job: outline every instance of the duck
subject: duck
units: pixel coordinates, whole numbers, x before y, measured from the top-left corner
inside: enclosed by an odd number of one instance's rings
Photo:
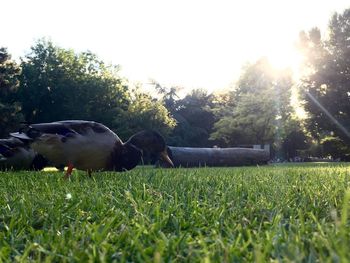
[[[166,151],[166,146],[164,138],[157,131],[143,131],[133,135],[124,144],[117,134],[103,124],[94,121],[78,120],[66,120],[47,123],[27,124],[17,132],[10,134],[12,137],[29,141],[32,148],[47,159],[56,167],[66,163],[67,169],[64,178],[66,179],[70,178],[73,168],[86,171],[90,177],[92,171],[115,171],[119,172],[131,170],[138,165],[142,158],[143,152],[148,151],[157,154],[160,159],[172,167],[174,166]]]
[[[0,170],[42,170],[46,166],[48,162],[44,157],[33,150],[27,142],[17,138],[12,137],[5,139],[0,139]]]
[[[168,154],[168,148],[163,137],[157,132],[153,130],[143,130],[133,135],[128,139],[126,143],[134,145],[141,150],[142,156],[148,155],[149,157],[153,157],[153,159],[158,160],[164,163],[165,167],[175,167],[171,159]]]

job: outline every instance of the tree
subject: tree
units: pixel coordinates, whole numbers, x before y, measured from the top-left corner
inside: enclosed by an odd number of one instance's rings
[[[286,133],[281,136],[283,138],[281,142],[281,147],[280,145],[282,155],[281,157],[287,160],[291,160],[290,159],[300,155],[298,151],[304,151],[310,147],[310,139],[303,124],[300,120],[294,118],[290,118],[284,125],[283,131]]]
[[[123,112],[127,110],[130,102],[130,96],[125,80],[118,76],[118,67],[107,65],[90,52],[86,52],[77,54],[72,50],[68,50],[55,46],[51,41],[40,40],[32,48],[31,53],[22,61],[22,65],[21,83],[19,91],[19,98],[23,106],[22,111],[27,121],[34,122],[46,122],[65,119],[89,119],[101,122],[109,126],[113,124],[113,120],[120,117]]]
[[[20,104],[16,101],[15,97],[19,84],[18,78],[20,73],[20,69],[16,63],[10,59],[12,58],[8,53],[6,48],[0,48],[0,137],[7,136],[9,132],[14,130],[18,127],[19,123],[22,119],[20,112],[21,108]]]
[[[327,38],[322,38],[320,30],[315,27],[307,33],[301,31],[300,38],[300,49],[303,53],[305,57],[305,65],[308,73],[303,80],[301,86],[304,101],[304,105],[309,117],[307,122],[312,135],[320,141],[325,136],[334,136],[340,139],[348,145],[350,144],[350,59],[350,9],[346,9],[342,14],[335,13],[331,18],[328,29],[329,33]]]
[[[175,113],[176,111],[176,102],[179,98],[178,94],[183,88],[179,86],[173,86],[169,88],[161,85],[161,84],[154,80],[150,80],[150,83],[155,86],[154,87],[155,89],[162,98],[162,100],[164,105],[171,113]]]
[[[323,138],[321,142],[323,154],[324,157],[331,157],[335,159],[340,159],[345,161],[349,161],[350,159],[350,147],[344,143],[344,141],[337,137],[328,136],[324,138]]]
[[[214,125],[214,131],[211,135],[211,138],[217,140],[221,146],[233,146],[249,144],[276,144],[281,145],[283,139],[285,124],[290,118],[293,110],[290,103],[292,82],[291,76],[291,72],[287,70],[277,71],[272,68],[267,59],[263,58],[252,65],[248,65],[244,70],[234,90],[233,90],[225,96],[226,106],[221,103],[217,111],[220,118]],[[225,110],[221,109],[225,106]]]
[[[230,115],[225,116],[215,123],[214,128],[215,132],[213,132],[211,138],[217,140],[221,145],[228,146],[233,146],[249,144],[259,144],[272,143],[274,139],[276,123],[276,112],[273,106],[271,106],[270,95],[266,92],[262,92],[259,94],[247,94],[241,95],[236,107],[232,108],[232,111]]]
[[[135,90],[127,111],[124,112],[124,116],[120,119],[116,119],[115,122],[116,122],[114,126],[120,127],[118,130],[118,134],[125,140],[135,133],[145,129],[156,130],[162,134],[163,136],[167,136],[175,126],[176,124],[175,120],[171,117],[168,110],[163,106],[161,102],[153,98],[149,95],[141,92],[139,90]]]
[[[151,99],[148,95],[135,91],[130,90],[127,80],[119,76],[119,67],[105,64],[94,54],[90,52],[76,53],[72,50],[68,50],[55,46],[51,41],[41,40],[33,46],[31,51],[22,62],[21,84],[18,97],[23,105],[22,111],[27,121],[32,122],[48,122],[67,119],[81,119],[92,120],[103,123],[116,132],[124,139],[143,129],[154,129],[166,135],[175,126],[175,121],[170,117],[168,112],[161,102]]]
[[[213,101],[213,95],[207,93],[207,91],[199,89],[193,90],[182,99],[178,100],[176,103],[176,109],[174,116],[177,121],[177,125],[169,139],[172,145],[199,147],[208,147],[213,144],[209,139],[215,120],[215,116],[212,110],[214,104]]]

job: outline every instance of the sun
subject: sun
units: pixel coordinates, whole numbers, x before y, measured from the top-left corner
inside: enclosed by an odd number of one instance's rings
[[[294,78],[297,79],[300,75],[301,72],[302,58],[301,54],[294,49],[289,49],[280,47],[279,49],[278,47],[273,49],[267,55],[267,57],[272,67],[277,70],[290,69],[293,71]]]
[[[287,48],[280,46],[272,49],[267,56],[269,62],[273,69],[278,72],[281,70],[287,69],[291,70],[292,74],[293,82],[291,98],[291,103],[294,109],[294,112],[297,118],[302,119],[306,119],[307,115],[302,105],[300,99],[300,95],[296,83],[298,83],[303,73],[302,66],[303,62],[303,58],[301,54],[297,50],[293,48]]]

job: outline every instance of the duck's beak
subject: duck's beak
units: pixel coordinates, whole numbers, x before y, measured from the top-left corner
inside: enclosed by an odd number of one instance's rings
[[[174,165],[172,161],[168,155],[166,149],[164,151],[160,153],[160,159],[166,163],[171,167],[172,167],[173,169]]]
[[[14,132],[16,133],[10,133],[10,136],[14,137],[19,139],[28,140],[32,141],[33,139],[29,137],[24,133],[18,132]]]

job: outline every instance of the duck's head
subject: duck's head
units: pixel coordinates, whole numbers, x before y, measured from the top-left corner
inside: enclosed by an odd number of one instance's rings
[[[129,139],[126,143],[127,144],[131,144],[135,146],[141,150],[143,152],[147,152],[152,155],[156,156],[156,157],[164,162],[170,167],[174,167],[174,165],[168,155],[167,150],[166,144],[164,139],[159,133],[155,131],[146,130],[137,133],[131,137]]]

